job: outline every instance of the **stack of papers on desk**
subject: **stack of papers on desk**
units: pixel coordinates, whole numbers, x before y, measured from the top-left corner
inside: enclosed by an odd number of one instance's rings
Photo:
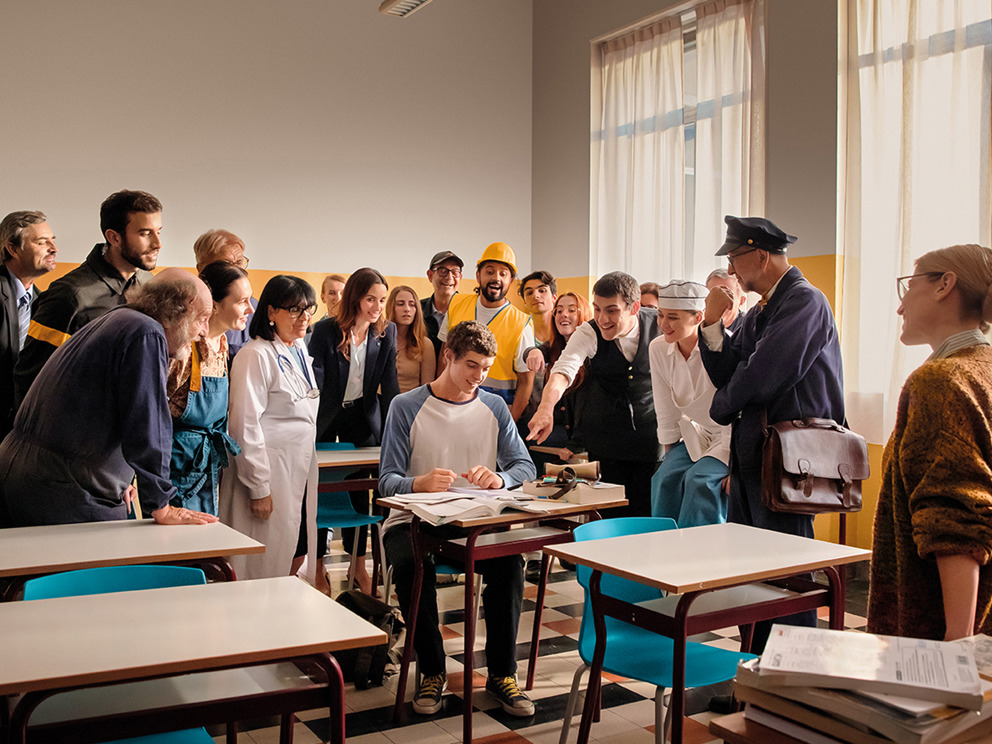
[[[775,626],[762,658],[741,663],[735,683],[735,696],[747,705],[744,717],[805,741],[840,741],[858,744],[943,744],[969,741],[992,729],[992,638],[980,636],[951,643],[810,628]]]
[[[440,525],[456,520],[462,520],[493,517],[508,509],[513,509],[540,514],[546,514],[555,510],[555,504],[531,499],[522,494],[500,489],[491,489],[453,488],[446,492],[434,493],[400,494],[393,496],[390,500],[405,504],[410,511],[420,517],[423,521],[433,525]]]

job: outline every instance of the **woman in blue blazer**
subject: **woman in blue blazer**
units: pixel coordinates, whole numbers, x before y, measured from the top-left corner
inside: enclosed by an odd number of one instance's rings
[[[380,445],[384,421],[391,401],[399,392],[396,370],[396,329],[394,324],[385,320],[384,310],[388,286],[380,272],[370,268],[362,268],[352,274],[346,283],[336,317],[321,320],[315,325],[309,344],[317,384],[321,391],[317,422],[316,442],[348,442],[360,447]],[[363,558],[355,568],[355,579],[362,591],[371,592],[371,582]],[[351,493],[353,506],[361,513],[368,513],[368,491]],[[345,551],[351,552],[356,531],[352,528],[341,530]],[[359,536],[359,556],[364,556],[368,528],[362,527]],[[327,531],[318,536],[318,556],[322,555]]]

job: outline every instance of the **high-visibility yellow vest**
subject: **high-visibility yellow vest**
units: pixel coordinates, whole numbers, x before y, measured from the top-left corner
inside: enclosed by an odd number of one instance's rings
[[[527,324],[531,322],[531,317],[508,302],[488,324],[496,339],[498,347],[498,353],[483,386],[496,391],[515,391],[517,383],[517,374],[514,368],[514,361],[519,343],[520,336]],[[476,320],[478,296],[473,294],[457,294],[451,298],[448,309],[448,332],[461,321]]]

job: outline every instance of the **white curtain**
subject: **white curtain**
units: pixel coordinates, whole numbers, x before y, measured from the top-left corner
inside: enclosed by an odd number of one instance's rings
[[[912,273],[915,259],[929,250],[969,241],[989,245],[992,228],[992,169],[990,165],[990,94],[992,87],[992,4],[987,0],[847,0],[848,45],[842,60],[842,94],[846,99],[846,132],[842,123],[842,199],[840,205],[844,259],[842,339],[851,424],[873,441],[884,442],[893,423],[898,393],[907,375],[929,355],[929,348],[901,346],[895,277]]]
[[[673,278],[704,279],[711,269],[724,264],[713,256],[724,236],[723,214],[759,214],[763,211],[764,163],[762,114],[764,90],[763,0],[717,0],[600,44],[594,66],[591,167],[591,270],[597,275],[618,269],[627,271],[642,281],[665,282]],[[685,23],[698,23],[695,43],[685,47]]]
[[[682,75],[683,37],[680,19],[676,16],[600,45],[601,100],[598,130],[593,133],[591,160],[591,244],[592,270],[596,276],[615,270],[626,270],[642,281],[663,281],[680,274],[683,239],[684,169],[683,94]]]
[[[712,268],[726,264],[713,256],[725,238],[724,215],[764,215],[764,54],[763,1],[741,2],[721,0],[700,5],[697,11],[696,59],[698,104],[696,117],[694,227],[691,273],[696,277],[705,277]]]

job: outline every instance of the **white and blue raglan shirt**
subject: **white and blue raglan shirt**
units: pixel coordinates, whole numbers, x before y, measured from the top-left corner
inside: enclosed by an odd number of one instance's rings
[[[414,477],[430,472],[433,468],[446,468],[460,475],[476,465],[484,465],[501,477],[505,487],[512,487],[536,476],[536,471],[504,401],[495,395],[480,389],[471,400],[461,403],[452,402],[435,396],[428,383],[394,398],[387,415],[381,448],[379,490],[383,497],[412,492]],[[384,529],[412,520],[412,513],[393,509],[384,523]],[[464,486],[469,484],[462,478],[457,478],[453,485]]]

